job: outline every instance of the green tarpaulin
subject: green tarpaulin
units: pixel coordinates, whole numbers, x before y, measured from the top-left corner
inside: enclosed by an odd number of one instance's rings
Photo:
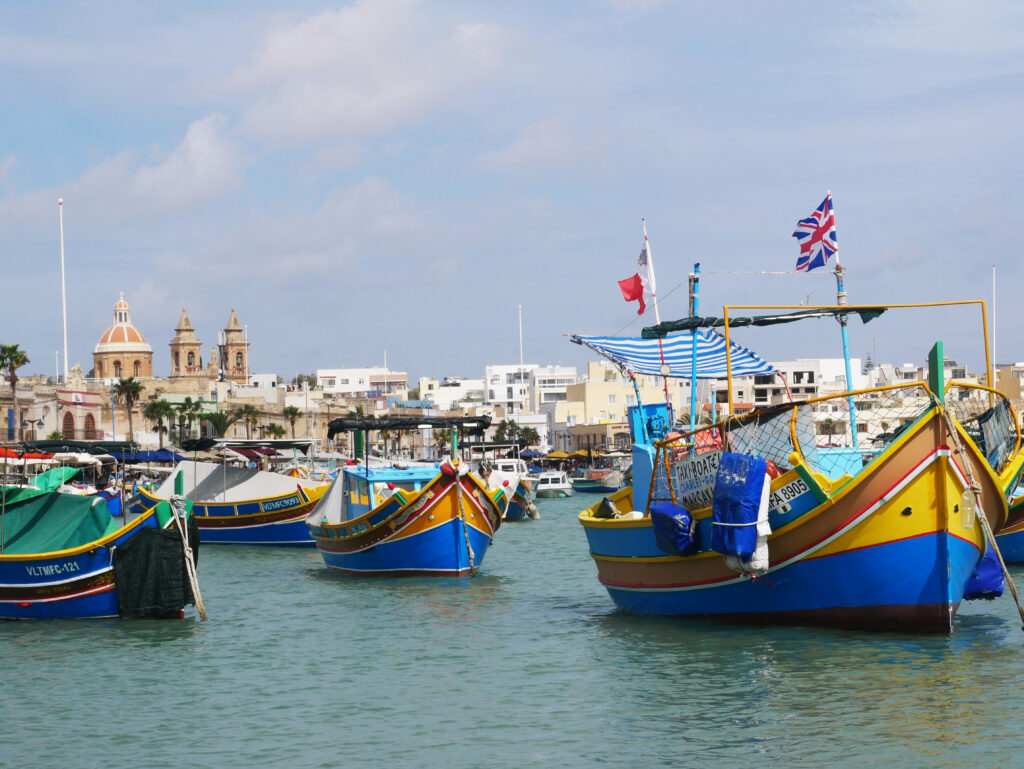
[[[110,514],[104,501],[94,496],[77,496],[51,492],[41,492],[34,497],[13,502],[8,501],[3,516],[3,551],[5,555],[23,555],[45,553],[83,546],[111,534],[117,530],[118,524]]]

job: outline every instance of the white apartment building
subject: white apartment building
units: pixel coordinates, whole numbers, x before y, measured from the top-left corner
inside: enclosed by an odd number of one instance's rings
[[[319,387],[326,392],[333,393],[343,397],[373,397],[384,394],[396,394],[404,396],[408,389],[408,378],[406,372],[391,371],[384,367],[376,366],[367,368],[327,369],[317,369],[316,375]]]
[[[530,410],[531,373],[540,367],[536,364],[525,364],[523,365],[493,365],[485,367],[484,383],[485,387],[485,403],[495,406],[501,406],[509,413],[517,413]]]
[[[532,411],[536,413],[540,413],[544,405],[567,400],[567,388],[578,381],[575,367],[553,366],[538,367],[531,372],[530,380]]]
[[[438,411],[447,411],[469,402],[482,402],[484,398],[484,383],[482,379],[472,379],[450,376],[440,380],[422,376],[418,381],[418,386],[421,400],[428,400],[434,403]]]

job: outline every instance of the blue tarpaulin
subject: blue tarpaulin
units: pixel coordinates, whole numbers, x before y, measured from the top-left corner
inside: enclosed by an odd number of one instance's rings
[[[164,462],[162,463],[176,463],[184,460],[184,457],[174,452],[167,449],[152,450],[142,450],[134,452],[109,452],[109,454],[120,462],[133,463]]]
[[[687,379],[691,378],[693,362],[693,338],[696,337],[697,352],[696,379],[721,379],[727,376],[725,338],[710,329],[698,329],[694,334],[686,333],[662,339],[645,339],[633,337],[572,336],[572,340],[588,347],[602,355],[625,366],[635,374],[662,375],[667,365],[668,377]],[[730,341],[731,372],[733,376],[775,374],[777,369],[749,349]]]

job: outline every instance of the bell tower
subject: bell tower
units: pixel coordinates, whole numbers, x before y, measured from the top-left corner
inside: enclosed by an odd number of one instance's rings
[[[195,334],[195,330],[186,312],[184,308],[175,330],[175,336],[169,344],[171,351],[171,378],[195,377],[204,375],[201,359],[201,343]]]
[[[249,371],[248,350],[249,344],[244,330],[237,317],[235,308],[232,308],[228,322],[220,335],[219,346],[219,359],[223,380],[240,384],[248,384]]]

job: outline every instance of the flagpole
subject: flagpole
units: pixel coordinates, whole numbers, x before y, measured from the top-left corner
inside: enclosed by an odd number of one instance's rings
[[[696,327],[691,332],[692,353],[691,357],[690,404],[690,430],[695,430],[697,426],[696,386],[697,380],[697,338]],[[700,263],[695,263],[693,270],[689,277],[690,287],[690,318],[697,317],[699,305],[699,295]]]
[[[848,338],[848,320],[846,315],[837,316],[841,330],[847,390],[853,390],[852,374]],[[840,262],[838,248],[835,254],[836,259],[834,272],[836,279],[836,298],[837,306],[844,306],[848,304],[846,295],[842,268]],[[853,395],[848,395],[848,409],[850,421],[852,444],[853,448],[859,448],[859,439],[856,421],[856,413]],[[834,203],[832,209],[833,221],[835,217]]]
[[[998,377],[998,359],[996,353],[996,266],[992,265],[992,317],[991,321],[992,325],[992,356],[994,367],[995,377]],[[994,388],[997,386],[994,377],[990,383],[990,387]]]
[[[661,324],[656,291],[656,281],[652,257],[646,230],[645,218],[642,218],[642,225],[644,240],[644,249],[646,256],[647,277],[650,285],[650,290],[653,302],[656,324]],[[663,379],[666,404],[669,414],[669,420],[670,428],[674,418],[668,384],[668,377],[669,365],[664,361],[663,343],[659,336],[659,350],[661,357],[661,372]]]
[[[67,318],[65,280],[64,244],[63,227],[63,219],[62,215],[63,207],[63,200],[58,198],[60,250],[61,278],[62,312],[63,320],[63,374],[65,387],[67,382],[68,370]]]

